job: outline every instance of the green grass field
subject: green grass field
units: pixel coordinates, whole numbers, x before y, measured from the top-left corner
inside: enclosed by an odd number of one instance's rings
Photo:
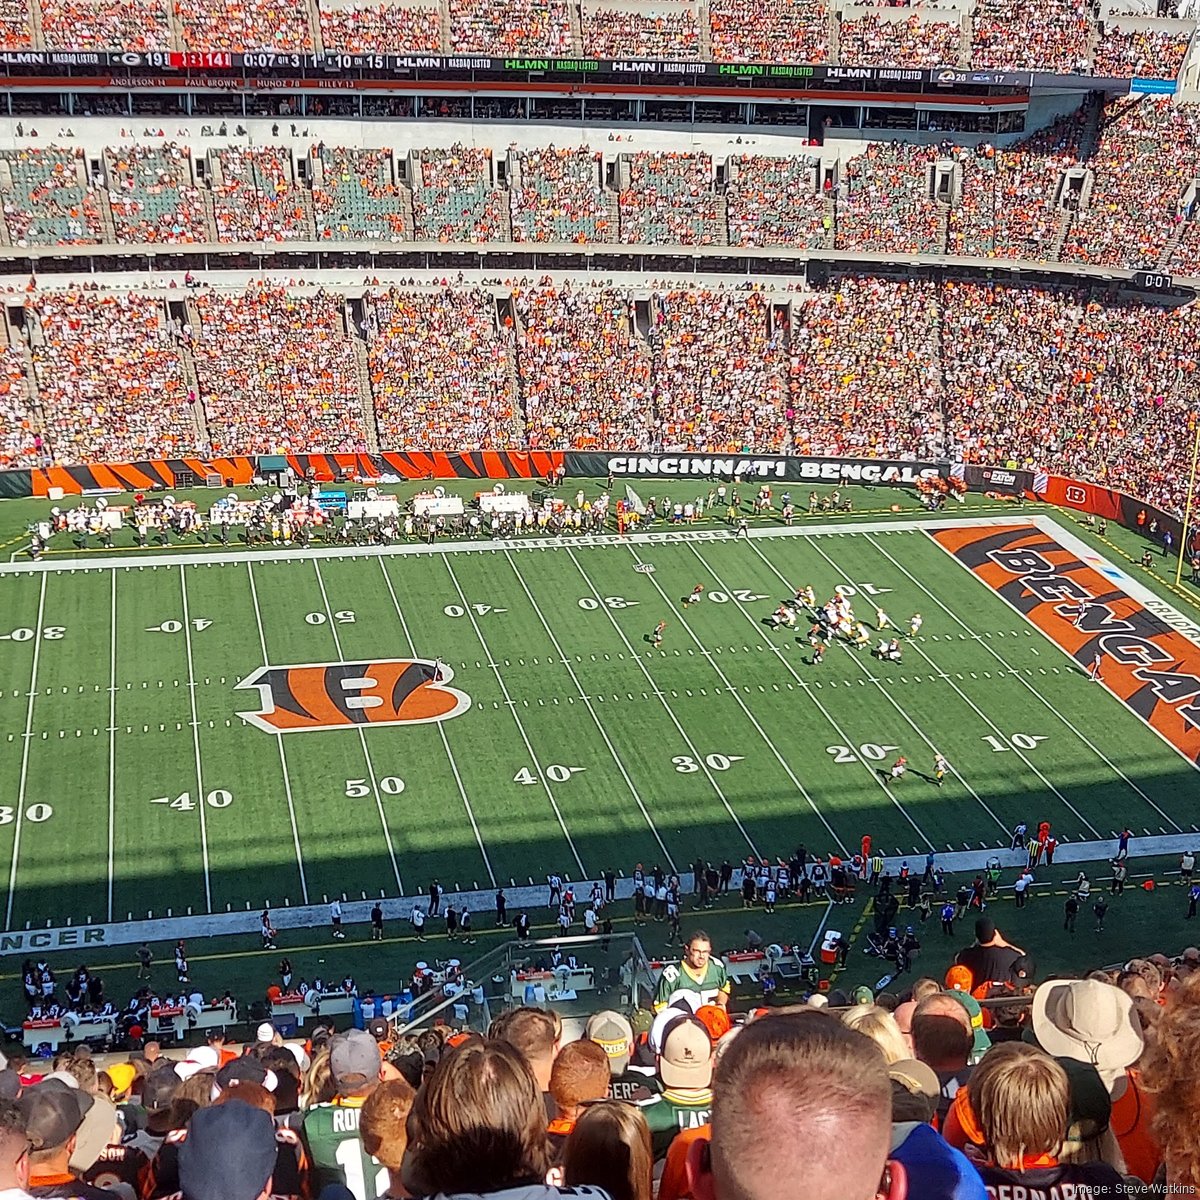
[[[320,903],[326,898],[413,894],[434,878],[465,889],[540,880],[552,869],[576,878],[658,862],[684,869],[693,859],[785,854],[801,841],[816,851],[855,850],[865,832],[889,855],[1007,846],[1015,822],[1049,820],[1063,842],[1108,840],[1123,823],[1153,834],[1195,830],[1196,772],[1112,696],[1090,684],[1052,644],[948,557],[919,526],[888,524],[871,531],[736,540],[707,533],[647,544],[442,548],[436,553],[205,556],[148,554],[0,575],[0,886],[6,931]],[[236,686],[261,668],[412,659],[442,660],[470,706],[445,721],[273,733],[237,715],[258,709],[258,692]],[[901,627],[919,610],[925,626],[896,666],[835,643],[816,667],[803,632],[769,631],[762,619],[803,583],[824,597],[836,586],[852,588],[858,616],[871,624],[877,600]],[[892,789],[879,774],[899,753],[909,757],[911,774]],[[953,766],[943,788],[931,781],[935,747]],[[669,624],[660,650],[647,637],[661,618]],[[680,604],[698,581],[707,589],[701,604]]]

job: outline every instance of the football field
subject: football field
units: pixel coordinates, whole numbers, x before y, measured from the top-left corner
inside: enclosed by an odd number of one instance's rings
[[[1086,630],[1077,645],[1016,602],[958,543],[1022,521],[865,524],[756,531],[750,539],[693,530],[624,538],[226,555],[156,553],[9,567],[0,574],[0,902],[5,931],[189,916],[420,893],[433,878],[465,890],[542,881],[550,870],[578,879],[643,863],[686,869],[693,860],[786,855],[801,841],[813,852],[856,852],[865,833],[885,855],[1008,848],[1013,825],[1049,820],[1060,842],[1107,841],[1126,823],[1139,835],[1194,832],[1199,789],[1190,742],[1116,677],[1089,682]],[[924,624],[893,664],[836,640],[814,665],[805,613],[794,630],[771,630],[763,620],[805,584],[823,601],[841,587],[873,634],[878,605],[903,632],[918,611]],[[888,784],[885,768],[904,754],[908,775]],[[935,750],[951,764],[941,787],[932,776]],[[1045,543],[1055,527],[1046,519],[1029,534]],[[1107,577],[1123,597],[1134,583]],[[665,619],[661,648],[649,635]],[[700,582],[704,599],[682,603]]]

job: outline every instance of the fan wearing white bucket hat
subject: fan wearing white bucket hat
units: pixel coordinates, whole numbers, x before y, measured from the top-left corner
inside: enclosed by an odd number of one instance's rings
[[[1095,1066],[1111,1096],[1112,1104],[1111,1127],[1121,1149],[1129,1172],[1146,1182],[1152,1181],[1162,1158],[1150,1130],[1154,1112],[1153,1100],[1145,1093],[1134,1067],[1146,1047],[1141,1026],[1130,996],[1117,987],[1097,980],[1051,980],[1040,985],[1034,995],[1032,1007],[1032,1031],[1037,1043],[1053,1057],[1071,1059]]]

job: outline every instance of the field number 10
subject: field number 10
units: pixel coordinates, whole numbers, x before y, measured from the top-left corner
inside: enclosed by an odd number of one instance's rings
[[[1031,735],[1024,733],[1013,733],[1008,739],[1012,746],[1006,745],[1001,739],[991,735],[987,735],[982,738],[991,748],[993,752],[1004,752],[1014,747],[1020,750],[1034,750],[1040,742],[1047,740],[1047,735]]]

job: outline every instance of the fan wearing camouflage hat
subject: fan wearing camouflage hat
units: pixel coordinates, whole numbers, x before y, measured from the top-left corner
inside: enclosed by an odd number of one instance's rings
[[[583,1037],[598,1044],[606,1052],[610,1073],[609,1098],[634,1103],[648,1101],[661,1090],[657,1079],[649,1069],[630,1066],[634,1045],[634,1031],[628,1019],[615,1010],[604,1010],[589,1017]]]

